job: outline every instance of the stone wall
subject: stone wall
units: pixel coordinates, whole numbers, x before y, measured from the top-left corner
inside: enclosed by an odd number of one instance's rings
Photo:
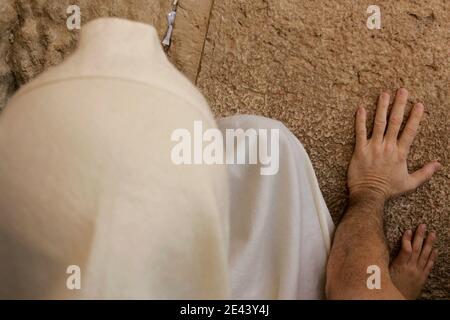
[[[383,90],[394,92],[401,86],[408,88],[411,94],[409,106],[420,101],[426,105],[426,115],[412,149],[409,161],[410,169],[416,169],[429,160],[438,159],[444,164],[444,169],[416,192],[391,201],[385,211],[387,237],[395,255],[402,232],[423,222],[438,232],[440,256],[425,290],[424,298],[450,298],[450,77],[450,0],[415,1],[403,0],[301,0],[224,0],[214,2],[209,30],[197,84],[208,99],[216,116],[250,113],[278,119],[288,126],[302,142],[310,156],[326,201],[335,222],[339,220],[346,206],[346,170],[354,147],[354,112],[359,105],[367,106],[372,121],[378,95]],[[381,9],[381,30],[369,30],[366,25],[368,17],[367,8],[376,3]]]
[[[432,181],[415,192],[390,202],[386,209],[386,233],[394,255],[398,247],[398,240],[404,230],[425,222],[439,234],[440,257],[424,294],[424,298],[450,298],[450,208],[450,120],[450,0],[430,0],[426,2],[417,0],[332,0],[180,0],[173,45],[169,53],[170,58],[185,75],[198,85],[209,101],[217,118],[244,112],[280,119],[292,130],[305,146],[314,165],[325,199],[336,223],[343,213],[346,203],[346,171],[353,147],[353,119],[355,108],[361,104],[367,105],[372,120],[376,98],[382,89],[394,90],[401,86],[407,87],[411,93],[410,105],[421,100],[426,105],[426,114],[420,133],[413,146],[409,162],[412,170],[430,160],[439,158],[445,167]],[[78,4],[82,12],[82,24],[97,17],[116,16],[154,24],[162,38],[166,27],[166,15],[170,7],[171,0],[0,0],[0,110],[14,90],[53,65],[60,63],[75,47],[80,31],[71,31],[66,28],[67,6]],[[382,30],[370,30],[366,27],[367,7],[371,4],[380,5],[382,12]]]
[[[81,17],[82,25],[91,20],[100,17],[121,17],[154,25],[162,38],[167,28],[166,14],[171,10],[171,0],[31,0],[1,0],[0,5],[0,110],[6,103],[7,98],[18,87],[32,79],[48,68],[59,63],[75,49],[80,30],[69,30],[65,22],[69,16],[66,9],[71,5],[78,5],[81,10]],[[169,53],[170,59],[188,77],[194,81],[197,74],[211,6],[211,0],[183,0],[179,7],[177,19],[177,31],[174,35],[172,49]]]

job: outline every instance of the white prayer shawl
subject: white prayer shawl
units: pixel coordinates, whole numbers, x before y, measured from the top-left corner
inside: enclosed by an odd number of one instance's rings
[[[282,127],[280,174],[265,179],[256,173],[257,166],[177,165],[171,161],[171,133],[180,128],[190,129],[195,121],[201,120],[205,129],[217,127],[205,100],[196,88],[169,63],[162,50],[154,27],[119,19],[109,18],[96,20],[84,26],[77,51],[60,65],[49,70],[19,90],[0,116],[0,280],[0,298],[197,299],[254,298],[320,298],[323,293],[324,273],[332,225],[309,160],[301,145],[286,128]],[[220,126],[275,125],[270,119],[243,118],[220,120]],[[73,264],[81,269],[81,289],[71,290],[68,271]]]

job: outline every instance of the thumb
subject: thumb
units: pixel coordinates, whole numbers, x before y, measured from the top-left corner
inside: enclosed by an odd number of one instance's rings
[[[411,179],[412,177],[413,184],[412,188],[414,189],[418,187],[432,178],[433,175],[442,168],[442,165],[437,161],[433,161],[425,165],[420,169],[411,174]]]

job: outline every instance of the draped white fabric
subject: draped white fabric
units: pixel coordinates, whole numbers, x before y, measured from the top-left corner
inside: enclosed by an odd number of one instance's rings
[[[313,169],[303,148],[293,135],[278,122],[258,117],[238,117],[219,120],[220,128],[233,127],[275,126],[281,128],[280,169],[278,175],[267,177],[256,174],[257,166],[193,165],[175,165],[171,160],[171,133],[178,128],[191,128],[194,121],[201,120],[205,129],[217,127],[206,102],[198,90],[169,63],[162,50],[154,27],[139,23],[110,18],[93,21],[83,27],[78,50],[63,63],[49,70],[19,90],[0,116],[0,280],[0,298],[110,298],[181,299],[267,298],[321,298],[326,259],[333,226],[316,181]],[[68,290],[66,268],[71,265],[79,266],[82,273],[81,290]]]
[[[326,263],[330,245],[330,239],[334,226],[320,191],[313,168],[305,150],[295,136],[280,122],[256,116],[235,116],[219,120],[218,124],[224,133],[226,129],[252,129],[279,130],[279,170],[277,174],[264,176],[260,175],[260,165],[229,165],[228,169],[231,200],[230,217],[231,246],[230,253],[232,296],[237,299],[319,299],[324,297],[324,286]],[[250,148],[248,141],[246,147]]]

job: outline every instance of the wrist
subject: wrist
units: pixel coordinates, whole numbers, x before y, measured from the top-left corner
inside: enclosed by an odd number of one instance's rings
[[[371,203],[371,204],[384,206],[385,203],[388,197],[385,193],[375,188],[371,188],[359,188],[355,190],[354,189],[350,190],[349,201],[350,204],[357,204],[362,203],[366,204]]]

